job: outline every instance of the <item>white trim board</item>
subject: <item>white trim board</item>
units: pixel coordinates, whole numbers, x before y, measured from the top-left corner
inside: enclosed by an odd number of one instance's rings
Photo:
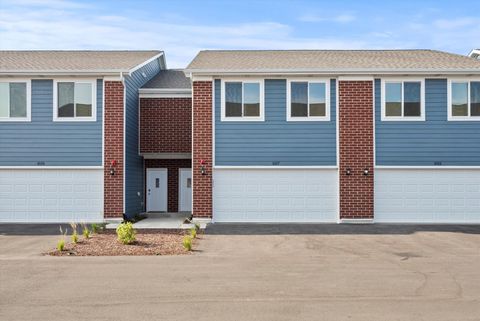
[[[380,170],[385,169],[410,169],[414,170],[429,169],[436,169],[440,170],[445,169],[461,169],[459,170],[466,169],[479,169],[480,171],[480,166],[428,166],[398,166],[380,165],[376,165],[375,168]]]
[[[53,122],[97,122],[97,79],[90,78],[86,79],[76,78],[71,78],[69,79],[53,79]],[[80,84],[84,83],[86,84],[90,84],[92,88],[92,116],[86,117],[77,117],[76,115],[73,117],[58,117],[58,82],[70,82],[74,83],[74,87],[77,83]],[[75,98],[74,99],[74,114],[76,113]]]
[[[330,78],[300,78],[298,79],[288,78],[286,84],[286,121],[289,122],[315,121],[330,121],[331,110],[330,97]],[[307,82],[307,108],[309,111],[310,101],[310,84],[320,83],[325,84],[325,116],[317,116],[295,117],[291,116],[291,82]]]
[[[221,122],[261,122],[265,121],[265,98],[264,87],[265,89],[264,79],[254,78],[239,78],[235,79],[221,79],[220,106],[221,104]],[[225,82],[240,82],[242,85],[242,111],[243,113],[244,97],[244,83],[259,83],[259,116],[250,116],[230,117],[226,117],[226,110],[225,93],[226,95],[225,86]]]
[[[301,169],[336,169],[339,167],[335,165],[327,166],[318,166],[314,165],[310,166],[309,165],[303,166],[247,166],[238,166],[220,165],[216,165],[212,168],[217,169]]]
[[[31,122],[31,118],[32,100],[31,101],[32,92],[31,79],[27,78],[0,78],[0,83],[26,83],[26,117],[18,118],[16,117],[0,118],[0,122]],[[10,112],[10,106],[8,106],[9,110],[9,114]],[[9,98],[10,100],[10,96],[9,94]]]
[[[426,121],[425,100],[425,78],[381,78],[381,90],[380,94],[381,104],[381,121],[398,121],[402,122],[415,121]],[[420,116],[414,116],[412,117],[403,115],[405,109],[404,82],[420,82]],[[401,83],[401,110],[402,116],[386,116],[386,83]]]

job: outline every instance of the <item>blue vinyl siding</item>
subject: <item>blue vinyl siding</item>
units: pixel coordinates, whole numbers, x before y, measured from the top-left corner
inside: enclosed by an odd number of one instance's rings
[[[218,78],[215,82],[215,165],[245,166],[270,166],[274,165],[285,166],[330,165],[336,165],[336,81],[332,78],[330,88],[331,120],[327,122],[318,121],[286,122],[286,79],[265,80],[265,122],[221,122],[221,83]]]
[[[375,79],[376,151],[376,165],[419,166],[432,166],[440,164],[445,166],[480,165],[480,122],[470,121],[447,121],[447,79],[425,79],[425,99],[426,121],[408,122],[381,122],[381,79]]]
[[[97,80],[97,120],[93,122],[53,122],[53,80],[35,80],[31,81],[31,122],[0,122],[0,166],[101,166],[102,162],[102,126],[103,104],[103,80]]]
[[[159,60],[155,60],[137,70],[125,78],[126,93],[126,106],[125,123],[126,129],[125,138],[126,140],[125,145],[125,212],[130,218],[136,214],[143,212],[144,208],[144,183],[143,158],[139,155],[138,134],[139,129],[138,126],[139,121],[138,106],[139,97],[138,94],[138,89],[151,79],[164,67],[160,65]]]

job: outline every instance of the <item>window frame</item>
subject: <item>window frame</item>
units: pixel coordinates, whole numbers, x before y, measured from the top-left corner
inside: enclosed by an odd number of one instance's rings
[[[261,121],[262,123],[265,119],[265,107],[264,96],[265,98],[264,89],[264,79],[260,79],[252,78],[253,79],[245,78],[234,78],[230,79],[229,78],[225,79],[221,79],[221,116],[221,121],[224,122],[232,121],[251,122],[256,122]],[[242,115],[244,111],[244,83],[258,83],[260,92],[259,95],[259,99],[260,107],[259,116],[246,116],[226,117],[226,104],[225,93],[226,95],[225,84],[229,82],[242,82]]]
[[[480,121],[480,116],[471,116],[471,82],[480,82],[480,78],[448,78],[447,85],[447,121]],[[453,94],[452,87],[452,83],[468,83],[467,104],[468,116],[452,116],[452,95]]]
[[[54,80],[53,85],[53,122],[95,122],[97,119],[97,79],[85,79],[75,78],[63,79],[59,78]],[[58,83],[62,83],[64,82],[72,82],[76,85],[78,83],[87,83],[92,85],[92,116],[86,117],[76,117],[78,116],[70,117],[58,117]],[[74,113],[76,113],[75,100],[74,102]]]
[[[331,113],[330,94],[331,96],[330,87],[330,78],[293,78],[287,79],[286,98],[287,107],[286,110],[286,122],[311,121],[331,121]],[[326,89],[325,98],[325,116],[317,116],[295,117],[291,117],[291,82],[307,82],[307,107],[309,111],[310,105],[310,83],[320,83],[325,84],[325,91]]]
[[[425,95],[425,78],[381,78],[381,121],[426,121]],[[420,82],[420,116],[404,116],[404,106],[405,102],[404,91],[404,82]],[[401,96],[401,108],[402,116],[386,116],[386,83],[397,83],[401,82],[401,87],[402,91]]]
[[[6,79],[1,77],[0,82],[1,83],[26,83],[26,117],[0,117],[0,122],[31,122],[31,79],[21,78],[10,78]],[[9,112],[10,114],[10,110],[9,108]]]

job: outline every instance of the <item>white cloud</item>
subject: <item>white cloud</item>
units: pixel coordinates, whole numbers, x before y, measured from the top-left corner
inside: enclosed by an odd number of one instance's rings
[[[448,29],[446,24],[438,20],[428,23],[425,19],[418,21],[412,20],[393,26],[386,21],[389,28],[382,28],[383,24],[377,22],[370,26],[363,24],[364,31],[360,32],[352,26],[351,32],[341,34],[332,28],[310,36],[299,35],[297,30],[290,25],[271,21],[260,21],[249,23],[196,23],[185,17],[175,14],[164,13],[148,19],[148,13],[139,11],[123,13],[103,11],[96,7],[78,6],[73,1],[45,0],[3,0],[0,15],[0,49],[158,49],[166,51],[168,67],[185,67],[200,49],[340,49],[435,48],[457,52],[474,46],[479,34],[478,25],[470,25],[460,31],[458,22],[455,29]],[[341,23],[353,21],[356,17],[344,14],[326,18]],[[309,20],[324,21],[320,16],[311,16]],[[10,6],[3,6],[7,1]]]
[[[333,16],[329,16],[319,15],[310,13],[304,15],[299,18],[300,21],[307,22],[328,22],[347,23],[356,20],[355,16],[347,13]]]
[[[435,21],[434,22],[434,26],[441,29],[454,29],[467,27],[472,26],[476,26],[478,31],[480,24],[480,19],[476,18],[468,17],[459,17],[461,18],[447,19],[439,19]],[[479,36],[480,38],[480,33]]]

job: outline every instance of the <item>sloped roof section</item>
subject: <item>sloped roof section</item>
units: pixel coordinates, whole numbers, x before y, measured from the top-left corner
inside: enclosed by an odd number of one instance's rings
[[[11,72],[77,72],[81,73],[94,72],[127,72],[147,61],[161,55],[164,52],[155,50],[143,51],[44,51],[0,51],[0,72],[6,73]]]
[[[207,50],[199,53],[186,69],[186,72],[226,72],[285,72],[302,71],[335,72],[362,71],[370,72],[391,71],[447,71],[460,70],[480,72],[480,61],[465,56],[434,50],[226,50]]]
[[[157,75],[144,85],[142,88],[149,88],[154,89],[152,88],[167,89],[191,89],[191,84],[190,79],[185,76],[184,70],[176,69],[171,69],[165,70],[160,71]]]

